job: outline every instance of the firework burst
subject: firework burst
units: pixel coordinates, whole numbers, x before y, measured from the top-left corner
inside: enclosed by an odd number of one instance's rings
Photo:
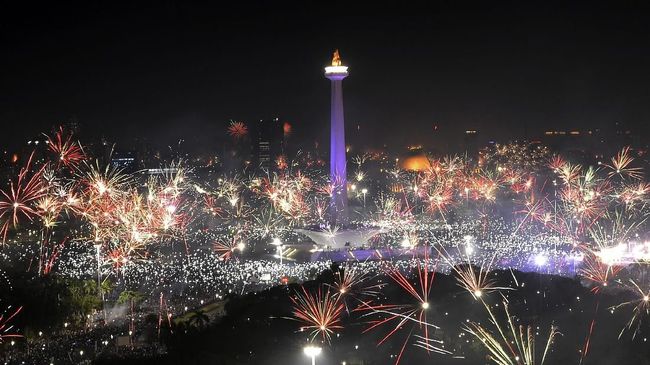
[[[408,296],[412,303],[405,304],[374,304],[369,301],[361,304],[356,310],[367,313],[363,316],[378,318],[369,320],[365,333],[388,325],[388,330],[379,341],[379,346],[401,330],[410,328],[405,338],[395,364],[399,364],[409,340],[415,339],[414,346],[424,348],[428,353],[451,354],[444,347],[439,340],[431,337],[431,329],[435,330],[441,328],[427,321],[430,304],[430,294],[436,270],[429,270],[429,247],[425,247],[423,262],[418,261],[416,271],[417,280],[413,282],[403,273],[398,269],[392,266],[386,267],[386,273]]]
[[[642,289],[640,285],[630,278],[629,283],[626,287],[635,295],[635,299],[620,304],[612,308],[612,310],[628,306],[634,306],[632,310],[632,316],[620,333],[619,338],[622,336],[625,331],[632,331],[632,338],[635,338],[643,323],[650,314],[650,289]]]
[[[457,284],[468,292],[476,300],[481,300],[485,294],[506,290],[511,290],[513,288],[497,286],[497,282],[495,278],[490,278],[489,275],[496,256],[494,254],[489,261],[482,264],[477,265],[473,263],[469,256],[468,250],[466,248],[464,262],[458,264],[454,264],[451,257],[443,247],[437,249],[443,259],[451,266],[452,270],[456,275]],[[463,256],[459,249],[459,256]]]
[[[33,152],[25,165],[20,171],[16,180],[9,183],[9,187],[4,190],[0,190],[0,220],[5,219],[0,229],[3,239],[3,243],[6,242],[8,232],[11,227],[16,228],[23,219],[31,221],[37,216],[37,208],[32,205],[45,194],[45,190],[42,179],[42,175],[46,167],[46,164],[32,172],[32,159],[34,155]]]
[[[503,305],[506,323],[502,325],[487,305],[485,306],[489,314],[491,323],[496,331],[491,330],[475,322],[471,322],[465,326],[465,331],[472,335],[480,342],[490,355],[490,360],[497,365],[540,365],[544,364],[548,353],[554,341],[556,336],[560,334],[556,326],[551,326],[542,354],[541,359],[538,360],[536,348],[535,331],[532,326],[514,325],[515,318],[509,314],[508,302],[504,300]]]
[[[345,306],[340,300],[340,296],[336,296],[328,289],[324,290],[320,286],[315,294],[307,291],[304,287],[301,287],[301,292],[297,292],[291,299],[293,303],[293,312],[295,319],[303,323],[301,331],[306,330],[310,332],[310,337],[312,341],[320,334],[323,340],[329,342],[333,333],[344,328],[340,319]]]
[[[11,312],[11,306],[0,315],[0,344],[4,342],[6,339],[13,338],[19,338],[23,337],[23,336],[14,332],[15,327],[11,323],[12,319],[16,316],[22,311],[22,307],[17,308],[15,311]],[[8,310],[11,314],[7,314]]]
[[[229,260],[233,255],[237,251],[242,252],[245,248],[245,243],[238,238],[238,236],[233,236],[233,238],[229,240],[224,240],[213,243],[213,250],[220,255],[220,259],[225,260]]]
[[[356,302],[363,302],[364,298],[373,298],[378,296],[382,292],[380,291],[386,284],[365,285],[370,278],[370,274],[368,272],[364,272],[357,266],[350,265],[339,269],[334,276],[334,284],[330,286],[334,291],[334,295],[340,297],[346,307],[346,311],[350,312],[348,302],[346,299],[351,298],[355,299]]]
[[[228,134],[234,138],[237,139],[241,139],[248,135],[248,128],[243,122],[239,122],[231,121],[231,122],[228,128]]]
[[[57,157],[58,164],[70,168],[76,168],[78,164],[85,159],[85,155],[81,146],[79,143],[72,141],[73,135],[65,133],[61,126],[53,138],[46,135],[49,150],[54,153]]]
[[[610,170],[608,174],[611,177],[618,176],[624,179],[626,178],[633,179],[641,179],[643,176],[642,169],[637,167],[632,167],[630,166],[634,159],[634,158],[630,156],[630,147],[625,147],[614,157],[611,160],[611,164],[604,164]]]

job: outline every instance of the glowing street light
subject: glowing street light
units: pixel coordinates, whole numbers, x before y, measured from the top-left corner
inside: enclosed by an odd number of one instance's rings
[[[474,237],[470,235],[465,235],[463,238],[465,242],[465,251],[468,256],[472,254],[474,251],[474,250],[471,244],[474,239]]]
[[[401,247],[406,248],[412,248],[412,244],[408,236],[405,235],[401,243]]]
[[[311,358],[311,361],[312,365],[315,365],[315,358],[321,353],[322,349],[321,347],[310,345],[309,345],[304,348],[304,353]]]
[[[283,243],[280,239],[276,237],[275,239],[274,237],[271,243],[272,245],[276,246],[276,250],[278,254],[280,261],[280,265],[282,265],[282,261],[283,257],[282,258],[283,250]]]
[[[541,254],[536,255],[534,259],[535,265],[539,267],[546,265],[547,261],[548,263],[548,258],[543,254],[539,253]]]
[[[246,246],[244,242],[239,242],[236,247],[240,252],[240,253],[244,251],[245,247]]]
[[[466,244],[465,251],[468,256],[469,256],[470,254],[471,256],[474,251],[473,247],[469,244],[467,246]]]

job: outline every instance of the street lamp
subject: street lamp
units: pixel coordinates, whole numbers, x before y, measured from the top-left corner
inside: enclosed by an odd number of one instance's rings
[[[100,290],[101,282],[101,250],[102,244],[97,242],[94,246],[96,250],[96,254],[97,272],[97,279],[98,291]]]
[[[311,361],[312,365],[315,365],[315,358],[320,354],[322,350],[321,347],[310,345],[309,345],[304,348],[304,353],[311,358]]]
[[[102,243],[97,241],[94,245],[96,252],[95,251],[96,256],[97,270],[97,290],[99,295],[102,302],[102,312],[104,316],[104,320],[106,321],[106,311],[104,310],[105,298],[105,294],[101,286],[102,279],[101,270],[101,251]]]
[[[279,238],[275,237],[271,243],[272,245],[276,246],[276,251],[278,254],[280,261],[280,265],[282,265],[282,261],[283,257],[282,258],[283,250],[283,245],[282,241]]]
[[[366,194],[368,193],[368,189],[364,188],[362,189],[363,199],[363,204],[365,210],[366,204]]]

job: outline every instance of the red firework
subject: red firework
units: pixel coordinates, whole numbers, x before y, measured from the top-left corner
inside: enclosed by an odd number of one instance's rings
[[[531,190],[534,184],[534,179],[533,177],[529,177],[524,180],[523,178],[514,183],[511,184],[511,189],[517,194]]]
[[[49,239],[44,243],[41,255],[41,262],[43,262],[43,275],[49,275],[52,271],[55,264],[58,259],[61,252],[64,247],[66,242],[68,239],[66,236],[62,241],[58,243],[54,243],[50,244]]]
[[[221,217],[223,212],[223,209],[219,207],[218,202],[216,198],[210,195],[205,195],[204,197],[204,201],[205,211],[210,214],[217,217]]]
[[[361,302],[361,297],[377,297],[380,293],[381,288],[387,284],[366,285],[366,281],[369,280],[369,273],[363,271],[356,266],[347,266],[343,268],[341,268],[334,274],[334,284],[330,286],[335,292],[334,294],[342,300],[348,312],[349,312],[349,307],[346,299],[351,298],[355,299],[357,302]]]
[[[53,139],[46,135],[49,149],[57,155],[58,163],[70,168],[76,167],[80,162],[84,160],[85,156],[81,147],[77,142],[72,141],[72,133],[65,136],[63,128],[61,126]]]
[[[438,329],[439,327],[428,322],[427,313],[429,309],[430,292],[434,281],[435,271],[428,268],[429,260],[429,247],[425,247],[423,262],[418,261],[417,270],[417,281],[414,283],[398,269],[391,266],[387,268],[386,274],[406,292],[413,303],[406,304],[381,304],[375,305],[368,302],[362,303],[357,310],[368,312],[367,316],[376,316],[380,318],[369,321],[369,327],[364,330],[365,333],[390,323],[390,330],[379,340],[378,345],[382,344],[403,328],[410,328],[394,364],[399,364],[407,344],[412,337],[416,338],[414,345],[422,348],[429,352],[444,354],[451,353],[437,345],[441,342],[430,337],[430,328]],[[414,326],[406,326],[410,322]]]
[[[275,162],[278,169],[282,170],[286,170],[288,167],[288,165],[287,160],[285,155],[282,155],[278,156]]]
[[[284,122],[283,127],[283,132],[285,137],[290,135],[292,131],[292,125],[288,122]]]
[[[643,205],[647,197],[650,192],[650,183],[641,182],[635,185],[625,186],[623,190],[619,195],[620,200],[629,208],[638,205]]]
[[[123,269],[131,264],[146,261],[146,253],[139,247],[130,245],[128,242],[118,247],[110,249],[107,249],[104,258],[104,262],[112,267],[115,272],[119,272],[120,269]]]
[[[213,243],[213,247],[214,251],[220,255],[220,260],[227,260],[231,258],[234,253],[238,250],[241,252],[245,249],[245,244],[239,240],[237,236],[234,236],[231,240],[227,241],[218,241]]]
[[[598,294],[604,287],[607,287],[609,282],[622,270],[623,266],[615,266],[604,263],[601,259],[591,252],[589,252],[584,256],[583,265],[579,272],[580,275],[594,284],[591,290],[594,294]]]
[[[549,203],[547,198],[539,199],[532,193],[526,200],[521,210],[517,211],[518,214],[523,214],[522,220],[515,230],[516,234],[522,226],[527,223],[531,223],[535,221],[539,222],[550,228],[554,228],[552,220],[554,215],[549,211],[548,206]]]
[[[555,172],[559,172],[563,169],[566,164],[566,162],[561,156],[557,155],[552,158],[551,159],[548,165],[549,168]]]
[[[232,137],[236,139],[240,139],[244,137],[248,134],[248,129],[246,125],[242,122],[235,122],[233,120],[228,128],[228,132]]]
[[[332,197],[335,191],[336,187],[336,185],[332,183],[328,183],[330,184],[325,184],[317,187],[317,192],[321,193],[323,195],[330,197]]]
[[[20,171],[16,181],[11,181],[7,190],[0,190],[0,219],[5,219],[0,229],[3,237],[3,244],[5,241],[10,227],[17,227],[20,222],[21,218],[31,221],[38,215],[37,209],[31,205],[34,203],[46,193],[41,178],[46,164],[32,173],[32,153],[26,165]]]
[[[593,286],[590,291],[596,295],[596,302],[592,318],[586,335],[581,354],[580,363],[581,364],[589,353],[591,340],[596,323],[597,314],[599,310],[600,298],[599,294],[604,288],[608,286],[608,282],[612,280],[622,269],[622,267],[608,265],[602,262],[596,255],[589,251],[585,256],[583,268],[580,271],[580,275],[594,284],[594,288]]]
[[[22,338],[23,336],[12,332],[14,329],[14,325],[11,324],[11,320],[22,311],[22,307],[18,307],[11,315],[6,316],[6,311],[0,315],[0,344],[4,342],[8,338]],[[6,309],[9,310],[10,308]]]
[[[344,305],[339,298],[341,296],[335,296],[328,290],[323,291],[321,286],[315,294],[309,292],[302,286],[302,293],[298,292],[295,296],[291,297],[293,304],[293,309],[294,319],[303,323],[301,330],[309,330],[312,342],[316,336],[321,335],[324,341],[330,341],[331,336],[334,332],[343,328],[341,320],[341,315],[344,309]]]

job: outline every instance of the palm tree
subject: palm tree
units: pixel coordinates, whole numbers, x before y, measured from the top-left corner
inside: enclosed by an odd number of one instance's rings
[[[108,280],[103,280],[101,283],[100,287],[100,291],[102,295],[104,295],[110,293],[114,288],[114,286],[112,282]]]
[[[193,326],[198,328],[201,329],[208,323],[209,323],[210,319],[205,313],[203,310],[197,310],[193,311],[190,317],[188,322]]]
[[[135,330],[135,319],[134,314],[135,304],[143,299],[144,299],[144,295],[138,291],[126,290],[121,292],[119,296],[117,301],[120,305],[128,302],[130,307],[130,319],[129,330],[131,335]]]
[[[104,318],[104,322],[106,322],[106,312],[104,307],[105,305],[105,295],[113,291],[114,287],[113,283],[108,279],[108,278],[102,281],[101,281],[98,292],[99,292],[101,301],[101,309],[103,313]]]

